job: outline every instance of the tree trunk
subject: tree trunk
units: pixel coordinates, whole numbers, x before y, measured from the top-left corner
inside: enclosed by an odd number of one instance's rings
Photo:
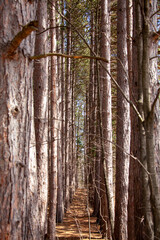
[[[39,227],[42,240],[47,230],[47,218],[48,196],[48,59],[42,59],[38,60],[40,61],[35,60],[34,65],[34,73],[33,77],[34,81],[34,119],[35,125],[36,147],[37,166],[38,184],[38,192],[39,196],[38,200],[39,212]],[[46,29],[48,24],[47,19],[47,1],[43,1],[39,0],[37,9],[38,25],[38,31],[39,33]],[[43,32],[45,33],[36,36],[35,55],[43,54],[48,52],[47,41],[48,36],[47,32]]]
[[[51,57],[51,85],[50,89],[51,103],[51,157],[50,166],[49,187],[49,204],[48,235],[50,240],[55,240],[56,238],[56,216],[57,196],[57,98],[56,67],[56,57]],[[56,1],[52,0],[52,4],[50,12],[51,20],[50,27],[51,25],[51,52],[54,52],[56,49],[56,29],[55,31],[56,21],[55,10],[54,5],[55,7],[55,2]]]
[[[128,74],[130,86],[130,93],[131,99],[133,95],[133,103],[135,97],[136,101],[138,99],[136,94],[138,93],[138,92],[134,84],[136,84],[132,81],[133,73],[134,75],[132,68],[132,50],[133,28],[133,16],[132,12],[133,8],[133,4],[132,0],[127,0],[127,34],[128,38],[127,39],[128,59]],[[130,162],[129,177],[129,187],[128,206],[128,229],[129,233],[128,237],[130,240],[134,240],[135,238],[135,220],[134,215],[135,211],[134,200],[135,202],[134,195],[134,188],[138,189],[134,185],[134,177],[135,173],[134,168],[136,166],[134,161],[131,156]],[[137,118],[133,109],[131,109],[131,152],[133,155],[133,152],[136,153],[137,144],[139,143],[136,138],[138,135],[138,131],[136,135],[134,130],[137,130],[137,121],[134,121],[138,119]],[[138,73],[137,72],[137,69],[134,68],[134,72]]]
[[[145,120],[144,125],[146,137],[146,157],[148,170],[150,173],[149,179],[149,183],[151,194],[151,205],[153,217],[153,221],[154,225],[152,231],[154,232],[151,239],[160,238],[160,224],[159,226],[160,218],[160,197],[159,182],[157,173],[156,168],[155,150],[154,129],[156,127],[154,122],[155,116],[155,109],[153,109],[153,101],[155,98],[155,80],[156,71],[154,65],[156,65],[155,59],[151,59],[156,55],[153,56],[150,50],[151,48],[153,51],[155,43],[151,42],[154,40],[150,36],[150,32],[151,30],[149,18],[150,18],[150,7],[155,3],[151,3],[144,1],[144,11],[143,34],[143,50],[142,73],[142,81],[144,101],[143,103],[144,113]],[[150,72],[151,60],[152,62],[152,68]],[[155,49],[153,54],[156,54]],[[159,146],[159,139],[157,139],[158,143]],[[154,95],[154,99],[153,99],[152,94]]]
[[[63,127],[63,95],[62,86],[63,82],[62,81],[64,73],[63,74],[62,68],[63,62],[63,58],[59,58],[58,56],[57,61],[57,69],[58,97],[57,101],[58,105],[58,111],[57,118],[58,122],[57,137],[57,154],[58,152],[57,158],[58,162],[57,167],[57,175],[58,173],[57,180],[58,185],[57,192],[57,222],[60,223],[63,221],[64,211],[63,191],[64,186],[63,185],[63,160],[62,156],[63,150],[62,151],[63,144],[62,146],[63,137],[62,133]],[[61,40],[61,29],[57,28],[56,30],[57,40],[57,52],[63,53],[63,47],[62,49],[63,43],[63,37]],[[57,17],[57,25],[60,25],[60,21],[61,21],[60,17]],[[58,9],[60,5],[60,1],[57,1],[56,6]]]
[[[69,160],[70,155],[69,151],[70,147],[70,126],[71,112],[70,114],[71,106],[71,59],[68,58],[67,60],[67,64],[65,84],[65,91],[66,89],[65,96],[65,210],[68,208],[69,204],[69,181],[70,175],[69,177],[70,162],[70,158]],[[67,33],[67,54],[70,55],[71,53],[71,29],[69,25],[68,24]],[[67,16],[68,14],[67,18],[70,19],[70,15],[68,12]],[[69,12],[69,9],[68,10]]]
[[[101,179],[100,172],[101,150],[100,130],[100,108],[99,85],[98,78],[99,80],[99,67],[98,62],[95,62],[94,60],[94,94],[95,110],[94,108],[95,114],[95,144],[95,156],[94,173],[95,171],[94,178],[95,176],[94,183],[95,187],[94,194],[94,207],[93,216],[95,216],[97,217],[97,221],[99,224],[100,208],[100,177]],[[94,16],[94,47],[94,51],[97,55],[98,54],[99,48],[98,44],[99,38],[98,40],[99,32],[99,28],[97,28],[99,21],[100,23],[99,13],[98,15],[99,9],[98,11],[100,2],[97,2],[96,6],[96,10]]]
[[[137,161],[131,157],[130,160],[130,167],[129,188],[129,192],[128,215],[128,229],[129,233],[128,240],[135,240],[133,239],[142,240],[142,226],[143,226],[142,222],[143,217],[142,204],[144,197],[142,193],[142,175],[144,170],[141,166],[138,161]],[[141,96],[141,71],[140,73],[141,66],[140,62],[141,60],[140,54],[141,55],[143,49],[142,44],[142,37],[140,33],[140,26],[138,26],[137,17],[139,13],[139,5],[136,5],[136,0],[133,4],[133,38],[130,32],[130,39],[137,39],[137,41],[132,43],[132,50],[128,44],[128,48],[133,52],[130,54],[132,59],[129,60],[131,67],[129,71],[130,73],[129,77],[130,81],[130,94],[132,102],[136,105],[139,110],[139,112],[143,115],[142,109],[138,105],[139,100]],[[140,123],[138,117],[133,109],[131,107],[131,154],[140,160],[141,158],[141,152],[143,152],[140,146],[141,142]],[[134,70],[133,67],[133,62],[134,64]],[[138,42],[138,47],[137,45]]]
[[[62,117],[61,134],[61,146],[62,146],[61,150],[62,160],[62,177],[63,195],[63,215],[64,213],[65,190],[65,60],[62,56],[61,59],[61,89],[62,107]],[[64,53],[65,46],[64,45],[64,31],[65,30],[61,29],[61,52]],[[64,1],[62,0],[62,14],[64,11]],[[62,19],[62,25],[64,25],[64,19]]]
[[[107,191],[106,186],[106,182],[105,173],[106,169],[104,167],[104,161],[101,160],[100,164],[100,173],[101,177],[100,184],[100,221],[101,229],[103,237],[104,238],[108,239],[112,239],[112,228],[110,222],[111,224],[109,213],[109,205],[108,200],[106,194]],[[101,156],[101,159],[103,159],[105,157]],[[102,151],[102,155],[103,155],[103,149]]]
[[[75,136],[76,138],[75,127],[75,69],[74,69],[75,67],[73,62],[72,82],[72,114],[71,118],[72,124],[72,153],[71,160],[72,158],[71,166],[72,164],[72,168],[71,185],[70,183],[71,189],[71,195],[70,197],[72,202],[72,199],[74,195],[76,186],[75,182],[76,168],[76,141]]]
[[[0,61],[0,93],[0,140],[0,200],[1,204],[0,213],[0,239],[10,239],[14,240],[21,239],[40,239],[38,229],[38,225],[37,221],[38,217],[38,205],[37,200],[38,196],[37,189],[38,185],[37,180],[37,168],[36,161],[35,140],[33,116],[33,62],[29,60],[28,56],[34,54],[35,33],[32,34],[22,41],[20,45],[13,55],[8,58],[3,56],[7,44],[14,38],[16,34],[22,30],[22,27],[30,22],[35,20],[37,5],[35,1],[31,4],[28,2],[18,2],[10,0],[12,1],[1,1],[0,32],[0,50],[1,54]]]
[[[117,90],[117,137],[116,160],[116,182],[115,217],[115,239],[121,240],[128,239],[128,231],[127,227],[128,217],[128,196],[129,174],[129,160],[130,158],[128,154],[130,153],[130,106],[124,98],[118,88]],[[117,81],[124,93],[129,100],[129,91],[128,72],[128,68],[127,45],[127,33],[126,10],[126,1],[118,0],[117,13],[117,56],[118,60],[117,65]]]
[[[101,102],[102,110],[102,136],[102,140],[104,148],[104,159],[106,167],[106,173],[105,173],[107,184],[107,195],[109,203],[109,212],[112,228],[113,230],[114,226],[114,218],[113,185],[113,172],[112,151],[112,115],[111,88],[111,80],[109,75],[103,67],[101,67],[100,70],[102,99],[101,98],[102,104]],[[109,61],[105,65],[106,69],[110,72],[110,26],[109,5],[108,0],[102,0],[101,3],[101,33],[100,52],[100,56],[105,58]]]
[[[94,131],[95,131],[94,127],[95,123],[95,111],[94,92],[94,61],[92,58],[90,61],[90,67],[89,86],[89,110],[88,114],[89,122],[89,137],[88,162],[88,167],[89,173],[88,171],[89,185],[89,200],[93,205],[93,199],[94,183],[93,185],[94,179],[94,174],[95,176],[94,169],[94,162],[95,148],[94,143],[95,145],[94,139],[95,141],[95,135]],[[92,9],[91,14],[91,21],[90,19],[91,31],[90,35],[91,41],[91,47],[93,50],[94,44],[94,14]],[[92,52],[89,54],[93,55]]]
[[[143,49],[143,41],[141,31],[142,33],[142,18],[141,9],[139,3],[139,1],[137,0],[134,5],[135,19],[134,23],[135,25],[135,31],[136,35],[135,37],[136,41],[135,44],[137,48],[137,56],[138,76],[137,75],[138,83],[139,95],[138,99],[139,111],[142,117],[144,117],[143,102],[143,97],[142,76],[142,69]],[[153,222],[151,210],[150,197],[150,191],[148,183],[148,175],[144,169],[140,169],[142,170],[142,187],[141,185],[142,193],[142,198],[141,202],[142,208],[141,206],[142,211],[140,219],[141,223],[143,220],[143,224],[141,224],[142,231],[142,235],[143,239],[147,239],[147,236],[152,239],[152,228]],[[143,124],[139,122],[140,140],[140,159],[144,167],[147,169],[146,156],[146,138]],[[136,196],[136,200],[137,198],[137,192],[135,192]],[[140,235],[138,239],[141,239]]]
[[[86,88],[86,99],[85,114],[85,185],[88,185],[89,167],[89,86],[87,83]],[[78,159],[77,157],[77,161],[78,163]],[[78,154],[77,155],[78,157]]]

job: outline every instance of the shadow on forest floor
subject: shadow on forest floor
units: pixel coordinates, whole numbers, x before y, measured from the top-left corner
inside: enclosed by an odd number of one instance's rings
[[[69,240],[88,239],[102,239],[102,236],[99,229],[100,229],[99,225],[96,224],[96,217],[91,217],[88,215],[92,215],[92,210],[91,208],[87,208],[87,190],[85,189],[78,189],[75,194],[72,202],[69,209],[67,211],[65,215],[63,223],[57,224],[56,231],[56,239],[65,240],[65,239]]]

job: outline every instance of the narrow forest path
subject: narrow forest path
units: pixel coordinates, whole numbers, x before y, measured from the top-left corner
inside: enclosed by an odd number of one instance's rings
[[[96,224],[96,219],[97,218],[88,216],[92,214],[92,209],[87,207],[87,190],[85,189],[78,189],[75,194],[72,202],[69,209],[67,211],[65,215],[63,223],[59,224],[57,224],[56,231],[56,239],[63,240],[67,239],[68,240],[89,239],[102,239],[102,235],[100,234],[99,225]]]

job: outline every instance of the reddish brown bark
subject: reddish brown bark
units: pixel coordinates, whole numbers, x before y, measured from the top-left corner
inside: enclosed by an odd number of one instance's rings
[[[130,154],[130,106],[124,98],[118,88],[117,90],[117,140],[116,145],[117,143],[116,152],[116,188],[115,211],[115,239],[121,240],[128,239],[128,230],[127,226],[128,218],[128,197],[129,175],[129,162],[130,158],[128,154]],[[118,0],[117,13],[117,59],[118,57],[117,64],[117,81],[120,86],[123,90],[128,99],[130,98],[129,93],[128,70],[127,45],[127,38],[126,5],[126,1]]]
[[[38,200],[39,210],[39,228],[42,236],[44,236],[47,231],[47,218],[48,196],[48,59],[42,59],[38,61],[35,60],[34,65],[34,72],[33,76],[34,80],[34,119],[35,125],[36,147],[37,168],[38,182],[38,192],[39,196]],[[40,0],[37,7],[38,27],[38,32],[42,32],[43,30],[47,28],[48,21],[47,20],[47,1]],[[36,36],[35,53],[37,55],[42,54],[48,51],[48,42],[47,44],[48,33],[46,32]]]
[[[105,58],[108,62],[109,63],[102,63],[104,67],[101,66],[100,70],[101,88],[101,105],[102,137],[102,141],[104,154],[105,172],[104,171],[106,182],[106,192],[109,209],[109,215],[112,227],[113,230],[114,226],[114,213],[113,190],[113,175],[112,142],[112,111],[111,88],[111,79],[109,74],[107,73],[110,73],[110,39],[111,33],[110,24],[109,1],[105,0],[101,0],[101,26],[100,30],[101,34],[100,49],[100,55]],[[105,67],[106,69],[103,68]]]
[[[17,54],[16,59],[2,59],[2,52],[14,37],[22,30],[21,26],[25,26],[28,22],[36,20],[36,11],[37,5],[35,1],[32,5],[25,2],[18,2],[10,0],[12,1],[1,1],[0,29],[1,27],[0,36],[1,53],[0,62],[0,90],[0,126],[1,124],[0,133],[0,200],[1,204],[0,211],[0,239],[33,239],[33,236],[39,237],[37,220],[38,216],[38,209],[37,200],[38,196],[37,191],[37,174],[35,150],[34,126],[33,121],[33,62],[29,61],[27,56],[34,54],[34,48],[35,34],[33,33],[23,40],[17,50]]]

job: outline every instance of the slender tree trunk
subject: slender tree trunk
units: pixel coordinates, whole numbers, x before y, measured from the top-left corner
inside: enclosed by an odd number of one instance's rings
[[[95,110],[94,93],[94,61],[92,58],[90,61],[90,67],[89,86],[89,116],[88,114],[89,120],[89,144],[88,167],[89,173],[88,171],[89,177],[89,200],[93,205],[93,199],[94,183],[93,185],[94,179],[94,150],[95,152],[94,140],[95,136],[94,135],[95,114]],[[91,27],[91,31],[90,35],[91,39],[91,47],[93,50],[94,44],[94,28],[93,30],[94,24],[94,14],[92,9],[91,14],[91,18],[90,23]],[[90,54],[92,55],[92,51]]]
[[[69,204],[69,180],[70,158],[69,160],[70,155],[69,151],[70,141],[69,143],[70,137],[70,121],[71,113],[70,115],[71,105],[71,59],[68,58],[67,61],[66,77],[65,88],[66,92],[64,93],[66,94],[65,99],[66,103],[65,101],[65,210],[68,208]],[[71,29],[69,25],[68,24],[67,33],[67,54],[70,55],[71,53]],[[70,13],[69,16],[66,17],[69,19],[70,19]]]
[[[37,6],[36,2],[31,4],[26,2],[17,2],[12,0],[10,1],[1,1],[0,32],[0,90],[0,140],[0,200],[1,204],[0,211],[0,239],[10,239],[14,240],[21,239],[35,239],[35,235],[40,240],[37,221],[38,217],[38,204],[37,200],[38,196],[37,187],[38,187],[37,176],[36,153],[35,148],[35,137],[33,117],[33,62],[29,60],[28,56],[34,54],[35,33],[33,33],[23,40],[20,45],[11,58],[7,58],[3,57],[6,46],[22,29],[22,27],[30,22],[35,20]]]
[[[134,67],[134,72],[133,74],[132,64],[133,66],[132,59],[132,51],[133,45],[132,47],[133,31],[133,4],[132,0],[127,0],[127,39],[128,59],[128,72],[130,88],[130,94],[131,98],[135,104],[135,98],[137,101],[138,97],[138,92],[136,87],[135,82],[132,81],[133,75],[134,73],[136,76],[137,70],[138,69]],[[135,187],[134,182],[135,181],[134,176],[137,172],[133,170],[136,169],[135,160],[132,159],[132,156],[130,160],[129,179],[129,186],[128,207],[128,229],[129,233],[128,237],[130,240],[134,240],[135,238],[135,207],[134,203],[136,200],[134,197],[134,190],[136,187],[136,191],[138,190],[137,185]],[[139,143],[138,139],[139,133],[137,128],[138,124],[138,120],[133,109],[131,109],[131,153],[137,155],[137,148],[139,147]],[[137,133],[136,135],[135,133],[135,129]],[[136,63],[135,66],[137,66]]]
[[[128,217],[128,196],[129,174],[129,158],[128,154],[130,153],[130,106],[124,98],[118,88],[117,91],[117,138],[116,161],[116,182],[115,217],[115,239],[121,240],[128,239],[128,231],[127,227]],[[127,33],[126,10],[126,1],[118,0],[117,13],[117,55],[118,59],[117,66],[117,81],[123,90],[128,99],[129,97],[129,93],[128,70],[127,45]]]
[[[99,108],[100,107],[95,108],[97,109],[96,123],[96,131],[95,148],[95,183],[94,200],[94,209],[93,216],[97,216],[95,217],[99,218],[100,204],[100,178],[101,180],[100,173],[100,158],[101,160],[100,151],[101,153],[100,148],[101,145],[100,140],[100,131],[99,126],[100,122],[99,119],[99,115],[98,111],[100,111]],[[99,222],[99,219],[96,220]]]
[[[51,57],[51,86],[50,90],[51,102],[51,159],[50,166],[49,187],[49,205],[48,234],[50,240],[55,240],[56,238],[56,234],[55,229],[56,231],[56,215],[57,195],[57,102],[56,71],[56,59],[55,57]],[[52,0],[53,6],[51,6],[51,14],[50,12],[51,20],[51,48],[51,52],[54,52],[56,49],[56,29],[55,31],[56,21],[55,10],[54,6],[56,1]]]
[[[142,193],[142,183],[143,177],[142,179],[143,170],[139,163],[131,157],[130,162],[130,169],[129,188],[129,192],[128,215],[128,229],[129,233],[128,240],[135,240],[133,239],[142,240],[142,225],[143,213],[142,209],[144,196]],[[141,59],[140,55],[141,55],[143,49],[142,44],[142,37],[140,33],[140,26],[138,26],[137,17],[139,13],[139,5],[136,5],[136,0],[133,4],[133,38],[138,40],[132,44],[132,60],[130,60],[132,67],[134,62],[134,69],[130,69],[131,74],[129,78],[130,80],[130,93],[131,99],[137,107],[143,116],[143,111],[138,105],[139,100],[141,96],[141,66]],[[137,116],[131,107],[131,154],[141,160],[141,154],[142,150],[140,146],[141,146],[141,142],[140,123]],[[138,42],[139,48],[137,45]]]
[[[75,67],[73,62],[72,82],[72,117],[71,115],[72,127],[72,155],[71,160],[72,158],[71,166],[72,164],[72,170],[71,185],[70,183],[71,189],[71,197],[70,195],[71,200],[71,202],[75,191],[75,177],[76,171],[75,173],[76,169],[76,149],[75,136],[76,138],[75,133],[75,69],[74,69]]]
[[[70,111],[69,128],[69,202],[71,203],[73,195],[73,191],[74,187],[73,182],[73,134],[74,124],[73,120],[74,104],[73,96],[74,94],[74,87],[73,89],[74,83],[74,65],[73,61],[74,61],[73,59],[70,63],[70,88],[69,92],[70,102]],[[71,55],[73,51],[72,43],[71,30],[70,31],[70,51]]]
[[[105,174],[107,182],[107,195],[109,203],[109,212],[112,228],[113,230],[114,226],[114,218],[113,185],[113,172],[112,151],[112,111],[111,106],[112,108],[111,97],[111,81],[110,77],[106,71],[101,67],[100,71],[100,75],[102,86],[101,84],[102,92],[102,122],[103,136],[102,134],[103,139],[102,139],[104,147],[104,159],[106,167],[106,172]],[[101,3],[101,30],[100,55],[108,60],[108,62],[105,67],[107,68],[108,72],[110,72],[110,26],[109,5],[109,1],[107,0],[102,0]]]
[[[98,90],[99,68],[97,60],[95,63],[94,61],[94,92],[95,112],[95,164],[94,168],[95,166],[94,172],[95,170],[95,177],[94,181],[95,181],[94,201],[94,209],[93,216],[95,216],[97,217],[97,221],[99,224],[100,210],[100,177],[101,179],[100,172],[100,168],[101,154],[101,150],[100,131],[100,127],[99,127],[101,123],[100,122],[100,102]],[[94,51],[97,55],[98,53],[99,48],[98,43],[99,39],[98,38],[99,29],[97,28],[99,21],[100,21],[98,11],[99,13],[99,3],[97,2],[95,15],[94,18],[95,23],[94,26]]]
[[[97,80],[99,72],[98,69],[98,65],[96,62],[94,67],[95,71],[95,77],[94,75],[95,81],[94,87],[95,87],[94,93],[95,111],[95,134],[94,145],[95,151],[94,170],[94,206],[93,204],[94,210],[92,215],[97,217],[99,218],[100,197],[100,161],[101,157],[100,155],[101,151],[100,130],[100,117],[99,119],[100,113],[100,105],[98,97],[98,91]],[[97,221],[99,221],[98,218]]]
[[[99,91],[100,91],[98,82],[99,76],[99,70],[98,63],[96,63],[95,70],[95,80],[97,84],[95,85],[96,89],[95,99],[96,103],[96,110],[95,108],[96,114],[96,131],[95,146],[96,150],[95,151],[95,185],[94,204],[94,210],[93,215],[97,217],[97,222],[100,223],[100,217],[101,219],[100,213],[101,195],[101,135],[100,126],[101,122],[100,111],[100,100]]]
[[[39,199],[38,197],[39,213],[39,227],[41,234],[42,240],[47,230],[47,217],[48,195],[48,160],[47,162],[48,156],[48,128],[47,130],[48,124],[48,59],[40,59],[39,61],[35,60],[34,65],[34,76],[33,74],[34,82],[34,120],[35,124],[36,144],[37,159],[38,189]],[[38,21],[38,31],[41,32],[47,28],[47,1],[43,1],[39,0],[38,3],[37,13]],[[35,55],[39,55],[48,52],[47,41],[48,34],[46,32],[36,36]]]
[[[88,95],[89,91],[89,87],[87,83],[86,90],[86,102],[85,117],[85,184],[88,185],[89,168],[89,116],[88,118],[89,114],[89,99]]]
[[[135,32],[137,33],[136,37],[137,55],[138,75],[138,84],[139,94],[138,101],[140,115],[144,117],[143,102],[143,97],[142,76],[142,69],[143,49],[143,41],[141,31],[142,33],[142,15],[140,6],[138,0],[136,0],[134,6],[135,17],[136,19],[134,23],[135,23]],[[148,181],[148,175],[144,169],[142,169],[142,202],[142,208],[141,206],[142,211],[142,215],[140,219],[141,223],[143,219],[144,218],[143,224],[141,224],[143,233],[142,237],[147,240],[147,236],[152,239],[152,228],[153,222],[151,210],[150,197],[150,191]],[[144,128],[144,127],[141,122],[140,125],[140,158],[143,165],[147,170],[146,155],[146,138]],[[137,198],[137,191],[136,193],[135,192]],[[140,236],[139,237],[141,240]]]
[[[112,230],[109,217],[109,205],[108,200],[106,196],[107,189],[106,188],[106,182],[105,173],[106,169],[104,168],[104,164],[102,160],[100,163],[100,173],[101,177],[100,184],[100,223],[103,236],[103,238],[105,237],[107,239],[112,239],[112,234],[111,230]],[[102,159],[105,157],[101,156]],[[103,154],[103,149],[102,151],[102,156]]]
[[[63,185],[63,160],[62,156],[63,150],[62,151],[63,144],[62,146],[63,138],[62,132],[63,130],[63,94],[64,94],[62,90],[62,79],[64,74],[62,70],[63,70],[62,63],[63,65],[63,58],[57,58],[57,71],[58,97],[57,101],[58,105],[58,110],[57,119],[58,123],[57,136],[57,151],[58,155],[57,160],[58,161],[57,168],[57,175],[58,173],[57,180],[58,187],[57,190],[57,222],[60,223],[63,221],[64,211],[63,191],[64,186]],[[56,32],[57,40],[57,52],[63,53],[63,47],[62,49],[63,43],[63,37],[61,40],[61,29],[57,28]],[[59,26],[61,21],[60,17],[57,17],[57,25]],[[59,0],[58,2],[56,7],[59,8],[60,2]]]
[[[62,154],[61,152],[62,158],[62,177],[63,195],[63,208],[64,208],[65,194],[65,60],[62,56],[61,58],[61,87],[62,109],[62,118],[61,135],[61,142],[62,148],[61,147]],[[61,52],[64,53],[64,47],[65,49],[64,42],[64,31],[65,30],[61,29]],[[64,12],[64,1],[62,0],[62,12]],[[64,19],[62,19],[62,25],[64,25]],[[64,213],[64,209],[63,210],[63,215]]]

